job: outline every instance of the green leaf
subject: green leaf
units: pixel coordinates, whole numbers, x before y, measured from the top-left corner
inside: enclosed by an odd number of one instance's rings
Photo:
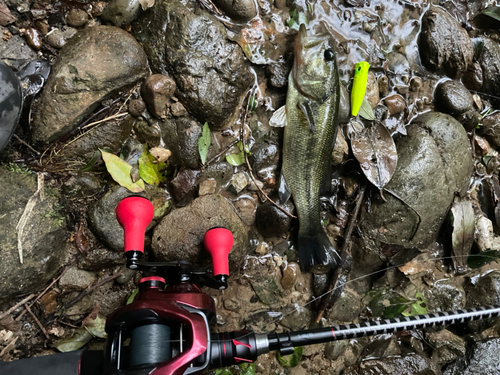
[[[198,149],[202,164],[204,165],[206,162],[208,151],[211,141],[210,129],[207,122],[203,125],[202,135],[198,140]]]
[[[132,169],[132,166],[117,156],[111,153],[106,152],[100,148],[101,153],[107,169],[114,181],[115,181],[120,185],[124,187],[133,192],[142,192],[145,188],[143,179],[140,179],[135,184],[132,180],[130,173]]]
[[[147,183],[151,185],[158,185],[166,179],[160,172],[160,169],[167,165],[164,163],[153,163],[157,160],[148,152],[148,148],[146,144],[144,144],[143,151],[138,161],[139,167],[139,173],[140,177]]]
[[[96,163],[100,155],[100,152],[96,150],[93,156],[89,162],[81,169],[81,172],[89,172],[93,170]]]
[[[240,369],[240,375],[255,375],[255,364],[253,363],[244,363],[238,366]]]
[[[226,156],[226,161],[231,164],[231,165],[236,166],[242,165],[245,161],[245,156],[243,152],[243,148],[242,143],[241,141],[237,143],[237,145],[240,150],[240,152],[236,154],[230,154]],[[247,144],[245,147],[247,154],[250,154],[250,152]]]
[[[371,121],[375,120],[375,116],[373,112],[373,110],[369,102],[364,98],[361,105],[359,112],[359,115],[365,119]]]
[[[480,29],[500,29],[500,7],[493,5],[494,6],[487,7],[474,18],[473,22],[476,27]]]
[[[403,312],[402,314],[405,316],[423,315],[428,313],[427,304],[425,298],[421,292],[419,291],[418,290],[415,296],[416,300],[411,306],[411,308],[410,312]]]
[[[137,287],[131,294],[128,298],[126,304],[127,305],[131,304],[134,300],[134,299],[137,294],[139,290]]]
[[[297,366],[301,359],[302,355],[302,346],[299,346],[294,348],[294,352],[292,354],[283,356],[282,357],[278,350],[277,354],[277,358],[280,364],[284,367],[293,367]]]
[[[256,102],[255,95],[252,95],[249,100],[248,107],[249,111],[251,111],[256,108],[256,104],[257,104]]]
[[[475,269],[479,268],[491,262],[496,261],[500,258],[500,251],[496,250],[487,250],[476,254],[470,255],[467,260],[467,264],[470,268]]]
[[[233,375],[233,372],[228,368],[224,368],[222,369],[218,369],[215,371],[215,375]]]
[[[105,328],[106,318],[101,316],[102,315],[97,315],[96,319],[88,322],[86,326],[81,327],[74,331],[72,335],[54,344],[55,348],[62,352],[67,352],[76,350],[80,348],[89,342],[93,337],[106,338],[106,333],[104,329]]]

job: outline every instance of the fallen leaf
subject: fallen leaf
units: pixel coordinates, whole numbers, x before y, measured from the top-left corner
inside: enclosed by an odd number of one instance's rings
[[[226,156],[226,161],[231,164],[231,165],[236,166],[242,165],[245,161],[245,156],[243,150],[242,142],[240,140],[237,144],[237,145],[240,150],[240,152],[236,154],[230,154]],[[248,149],[248,146],[246,146],[246,150],[249,155],[250,153]]]
[[[302,351],[302,346],[297,346],[299,347],[294,347],[294,352],[291,354],[282,356],[279,352],[278,350],[277,354],[277,358],[279,362],[283,367],[287,367],[289,368],[297,366],[301,359],[303,350]]]
[[[76,329],[72,335],[66,338],[55,343],[54,346],[57,349],[62,352],[67,352],[79,349],[89,342],[93,337],[106,338],[106,333],[104,329],[105,328],[106,318],[102,317],[101,315],[97,315],[96,320],[88,320],[87,325]]]
[[[85,234],[83,222],[80,222],[78,231],[77,232],[75,238],[75,243],[77,247],[77,248],[82,254],[86,254],[90,248],[90,245],[88,239]]]
[[[381,123],[376,123],[369,128],[365,128],[359,132],[353,132],[351,135],[351,145],[354,155],[359,162],[363,172],[371,183],[381,190],[391,179],[397,167],[397,150],[394,142],[388,130]]]
[[[88,315],[88,316],[83,319],[82,324],[83,326],[87,325],[90,321],[92,321],[96,319],[99,311],[100,309],[100,305],[96,305],[93,309]]]
[[[453,221],[452,244],[452,249],[454,256],[453,261],[454,267],[457,272],[462,273],[467,270],[467,260],[471,250],[474,239],[475,220],[474,213],[471,201],[457,196],[454,200],[451,210]]]
[[[47,333],[53,335],[57,337],[61,337],[64,336],[65,332],[64,328],[60,326],[53,326],[47,330]]]
[[[9,9],[2,0],[1,2],[0,0],[0,26],[6,26],[13,23],[16,19],[11,13]]]
[[[132,169],[132,166],[117,156],[111,153],[109,153],[101,149],[101,153],[107,169],[114,181],[115,181],[120,185],[124,187],[133,192],[141,192],[145,190],[144,182],[141,178],[137,182],[133,182],[130,174]]]
[[[58,294],[56,291],[52,290],[45,294],[40,298],[40,302],[41,302],[43,306],[44,316],[47,316],[52,313],[56,311],[58,305],[57,302],[57,298]]]
[[[417,291],[415,297],[415,302],[413,303],[412,304],[409,312],[404,312],[401,314],[405,316],[409,316],[422,315],[427,314],[428,310],[427,307],[427,303],[425,298],[423,294],[419,291]]]
[[[139,0],[139,4],[140,3],[143,10],[144,11],[150,8],[155,5],[155,0]]]
[[[3,344],[8,341],[13,337],[13,332],[9,330],[0,330],[0,344]]]
[[[207,122],[205,122],[204,126],[203,124],[202,134],[198,140],[198,149],[202,164],[204,165],[206,161],[208,153],[208,151],[211,141],[210,129]]]
[[[150,185],[159,185],[159,183],[165,180],[165,177],[161,174],[160,169],[166,165],[163,163],[153,163],[156,161],[155,157],[148,152],[147,144],[145,144],[141,155],[138,161],[140,178]]]
[[[364,98],[361,105],[359,112],[359,115],[365,119],[371,121],[375,120],[375,116],[372,108],[370,104],[367,100],[368,99]]]

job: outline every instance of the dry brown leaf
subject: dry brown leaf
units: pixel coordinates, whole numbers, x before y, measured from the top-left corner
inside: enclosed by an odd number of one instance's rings
[[[149,150],[149,152],[159,163],[164,162],[171,156],[171,151],[167,149],[160,147],[154,147]]]
[[[83,222],[80,222],[79,228],[76,234],[75,239],[75,243],[78,249],[81,253],[85,254],[89,251],[90,246],[89,242],[85,234]]]
[[[44,316],[46,316],[56,311],[58,305],[57,302],[57,298],[58,294],[55,290],[50,290],[40,298],[40,302],[42,303],[44,311]]]
[[[6,26],[13,23],[16,19],[11,13],[9,9],[2,0],[0,0],[0,26]]]

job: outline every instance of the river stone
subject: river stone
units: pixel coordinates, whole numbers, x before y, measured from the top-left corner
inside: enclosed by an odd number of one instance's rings
[[[141,6],[139,0],[111,0],[103,11],[101,18],[105,21],[117,27],[122,27],[130,25],[133,21],[139,14],[141,10]]]
[[[155,257],[159,260],[173,261],[178,260],[187,260],[199,266],[207,266],[211,263],[209,254],[203,248],[202,244],[205,233],[211,228],[221,226],[230,230],[234,237],[234,244],[229,256],[230,272],[236,272],[242,264],[249,248],[247,230],[229,202],[222,196],[218,194],[213,194],[197,198],[188,206],[174,210],[166,216],[162,220],[154,229],[152,241],[152,246]]]
[[[355,369],[349,368],[342,374],[346,375],[369,375],[373,374],[382,375],[391,375],[395,374],[408,375],[440,375],[441,373],[440,369],[430,359],[419,354],[414,353],[403,356],[397,356],[385,357],[378,359],[369,359],[362,361],[358,368]]]
[[[456,365],[450,365],[443,374],[446,375],[471,375],[484,374],[491,375],[500,373],[500,363],[499,359],[500,345],[500,338],[495,338],[477,342],[475,344],[471,358],[464,362],[464,361],[459,360],[453,363]]]
[[[253,0],[215,0],[214,3],[228,15],[232,19],[236,21],[241,21],[245,22],[250,20],[257,15],[257,11],[256,4]]]
[[[435,349],[432,355],[432,359],[439,365],[442,366],[455,360],[458,356],[463,357],[466,353],[466,348],[465,341],[460,337],[445,329],[434,332],[432,331],[426,333],[426,338],[430,344]]]
[[[0,166],[0,186],[5,187],[0,190],[0,249],[0,300],[14,295],[35,292],[43,287],[48,281],[52,279],[64,261],[67,238],[65,227],[65,220],[60,211],[59,201],[60,197],[59,192],[45,184],[43,202],[38,197],[24,229],[22,245],[24,264],[20,263],[18,252],[18,232],[16,227],[25,209],[27,202],[37,189],[37,180],[36,175],[26,172],[15,173]]]
[[[454,116],[459,115],[473,109],[474,102],[472,95],[463,84],[457,81],[450,81],[441,82],[437,87],[436,86],[435,95],[436,106],[444,112]]]
[[[153,7],[139,16],[133,27],[135,37],[143,46],[150,60],[153,71],[173,77],[177,84],[176,95],[189,112],[201,122],[208,121],[209,125],[215,129],[220,129],[232,125],[237,115],[236,110],[240,104],[243,94],[250,88],[254,81],[254,77],[250,70],[250,65],[238,44],[228,41],[225,27],[205,11],[198,8],[195,13],[179,2],[157,1]]]
[[[106,194],[88,208],[88,221],[89,227],[95,236],[110,249],[114,251],[123,251],[124,245],[123,230],[116,219],[115,209],[118,203],[126,197],[139,195],[147,198],[153,203],[154,209],[154,218],[149,228],[153,227],[158,221],[162,217],[167,214],[170,206],[170,196],[167,191],[155,186],[146,184],[146,190],[141,193],[134,193],[123,187],[116,185],[112,186]]]
[[[500,305],[500,271],[494,270],[480,276],[478,279],[474,278],[473,285],[467,288],[467,307],[476,307],[492,305]]]
[[[484,118],[482,121],[483,126],[478,130],[478,133],[486,138],[487,141],[494,147],[500,147],[500,112],[497,112]]]
[[[481,91],[489,95],[497,96],[500,91],[500,47],[497,41],[494,41],[488,38],[483,38],[484,45],[479,58],[479,62],[483,75],[483,84],[481,87]],[[500,104],[500,100],[491,100],[498,106]]]
[[[97,26],[86,28],[70,40],[62,49],[54,66],[40,98],[40,109],[36,114],[33,126],[33,139],[38,142],[49,142],[55,140],[69,132],[90,113],[104,100],[110,98],[119,90],[145,77],[148,73],[147,57],[141,47],[130,34],[118,28],[110,26]]]
[[[442,8],[438,7],[430,7],[423,17],[421,31],[419,38],[419,49],[422,62],[430,71],[438,71],[443,69],[449,77],[454,78],[465,72],[472,61],[473,57],[473,45],[467,33],[451,15]]]
[[[11,66],[15,70],[19,70],[23,67],[29,62],[37,59],[37,55],[36,51],[29,47],[26,42],[24,38],[19,35],[14,35],[7,41],[0,39],[0,59],[4,61],[7,65]],[[4,35],[4,31],[5,32],[10,30],[6,27],[0,26],[0,35]]]
[[[268,238],[275,237],[280,237],[286,235],[290,229],[291,217],[267,200],[264,204],[259,205],[256,214],[256,224],[259,231],[263,236]],[[280,204],[279,199],[274,201],[290,213],[293,213],[294,207],[290,200],[284,204]]]
[[[82,290],[86,288],[96,280],[94,274],[88,271],[82,270],[75,267],[70,267],[64,274],[59,281],[59,286],[64,289]]]
[[[472,154],[467,134],[462,125],[450,116],[442,113],[430,112],[419,117],[406,127],[407,135],[396,140],[398,155],[398,162],[396,170],[391,180],[386,186],[388,191],[384,193],[386,202],[379,198],[372,200],[370,212],[365,212],[359,228],[366,243],[368,238],[374,240],[378,247],[381,243],[424,249],[433,242],[450,207],[456,192],[463,193],[467,188],[472,169]],[[415,211],[420,214],[421,221],[417,229],[418,217]]]
[[[424,295],[426,299],[428,311],[439,312],[463,309],[466,305],[466,293],[462,286],[454,279],[441,279],[433,283],[429,289],[424,290]]]

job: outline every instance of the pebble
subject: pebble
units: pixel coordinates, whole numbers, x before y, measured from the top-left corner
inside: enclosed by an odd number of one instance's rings
[[[36,20],[35,23],[36,28],[42,35],[46,35],[49,31],[50,29],[50,25],[45,21]]]
[[[248,179],[247,175],[243,172],[239,172],[235,174],[234,173],[231,183],[232,185],[235,189],[237,193],[240,193],[248,184]]]
[[[88,23],[89,18],[88,14],[84,10],[78,9],[71,9],[68,13],[66,17],[66,20],[67,24],[73,27],[81,27]]]
[[[387,77],[388,76],[383,75],[378,78],[378,84],[380,95],[382,95],[384,97],[388,95],[389,91],[389,81]]]
[[[285,267],[282,272],[283,272],[283,277],[282,275],[281,283],[282,287],[286,290],[293,288],[300,272],[298,264],[293,262],[289,262]]]
[[[108,3],[101,1],[98,2],[94,3],[92,7],[92,14],[94,17],[98,17],[101,16],[104,10]]]
[[[162,147],[154,147],[149,150],[150,154],[160,163],[167,161],[171,155],[171,151]]]
[[[70,39],[77,33],[77,30],[71,27],[63,29],[55,29],[46,36],[47,43],[52,47],[59,49],[63,47],[67,42]]]
[[[280,237],[288,233],[289,227],[291,222],[291,218],[281,210],[268,201],[258,206],[256,214],[256,222],[259,232],[265,237]],[[290,200],[282,206],[289,212],[293,213],[294,208],[292,203]]]
[[[143,113],[146,108],[146,106],[143,100],[138,99],[134,99],[129,103],[128,110],[131,115],[135,117],[139,117]]]
[[[167,108],[170,104],[171,98],[174,94],[176,87],[175,81],[169,77],[161,74],[155,74],[148,77],[145,81],[141,89],[142,96],[150,112],[156,117],[160,119],[165,117]]]
[[[83,290],[95,281],[95,277],[93,273],[83,270],[81,270],[76,267],[70,267],[66,272],[59,281],[59,285],[61,288],[72,289],[76,289]]]
[[[464,85],[458,81],[451,80],[440,83],[435,90],[435,101],[437,106],[442,112],[450,114],[454,116],[459,115],[473,109],[474,103],[472,95]]]
[[[260,242],[257,246],[255,250],[255,253],[258,255],[263,255],[267,254],[267,253],[269,249],[269,245],[265,242]]]
[[[180,102],[176,102],[172,104],[171,103],[170,109],[173,116],[177,117],[186,116],[188,113],[185,107]]]
[[[199,186],[199,190],[198,192],[199,196],[201,196],[215,193],[217,185],[217,181],[214,179],[210,179],[210,178],[201,182]]]
[[[124,27],[130,25],[139,14],[141,10],[141,6],[139,0],[111,0],[107,5],[102,12],[102,19],[107,22],[117,27]]]
[[[26,29],[25,34],[27,44],[33,48],[37,50],[41,50],[42,43],[40,34],[38,30],[34,28],[28,28],[30,29]]]
[[[387,107],[388,109],[388,115],[390,116],[403,112],[406,107],[406,103],[403,97],[399,95],[395,94],[384,99],[384,103]]]
[[[478,91],[480,90],[483,84],[483,72],[481,66],[478,62],[474,62],[469,65],[467,70],[462,77],[462,82],[468,89]]]
[[[244,223],[249,226],[254,225],[256,216],[256,204],[254,200],[249,197],[243,196],[234,201],[233,204],[239,216]]]
[[[413,77],[410,81],[410,91],[415,92],[417,92],[422,86],[422,81],[420,77]]]

